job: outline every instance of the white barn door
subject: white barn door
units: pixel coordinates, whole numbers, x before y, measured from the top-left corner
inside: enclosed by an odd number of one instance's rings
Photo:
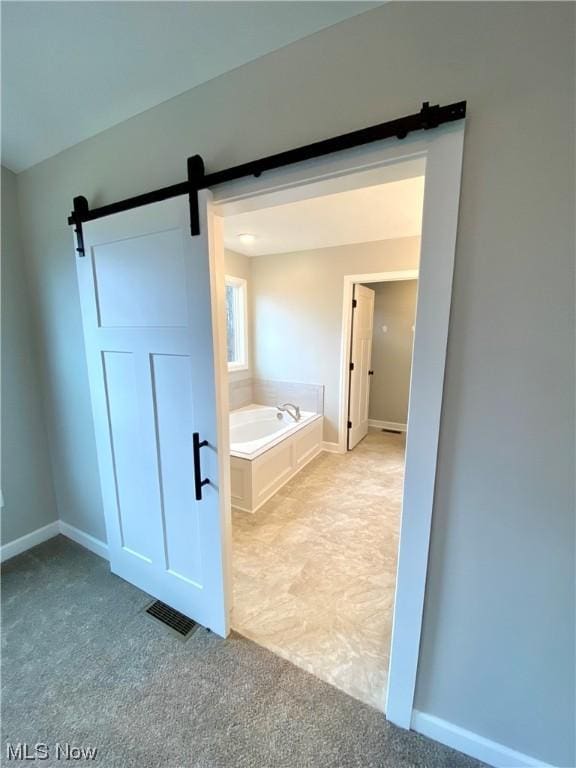
[[[369,372],[371,361],[373,330],[374,300],[375,292],[371,289],[359,284],[354,284],[354,302],[352,316],[351,366],[350,376],[349,403],[348,450],[352,450],[368,433],[368,423],[370,376]]]
[[[223,636],[229,632],[226,578],[227,504],[228,482],[218,462],[219,442],[227,426],[217,424],[216,381],[220,365],[213,352],[221,348],[213,333],[210,268],[213,228],[208,191],[199,195],[201,235],[192,238],[187,196],[178,197],[84,223],[85,257],[77,257],[77,271],[111,568],[114,573]],[[199,449],[201,477],[195,478],[193,433],[208,444]],[[197,501],[195,480],[210,480],[201,487],[202,499]]]

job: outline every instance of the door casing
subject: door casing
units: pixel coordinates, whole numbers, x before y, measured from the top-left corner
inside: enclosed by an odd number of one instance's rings
[[[439,127],[433,131],[410,134],[404,141],[386,140],[268,172],[257,178],[243,178],[214,189],[215,214],[225,216],[426,174],[425,181],[416,330],[414,340],[403,501],[387,694],[382,692],[387,719],[405,729],[412,724],[425,594],[435,481],[458,218],[465,121]],[[228,418],[224,410],[228,401],[224,380],[220,379],[217,401],[221,419]],[[213,285],[224,282],[224,271],[217,258],[211,266],[216,271],[212,276]],[[222,473],[229,462],[229,454],[220,457]],[[217,320],[221,326],[220,333],[226,334],[222,315]]]

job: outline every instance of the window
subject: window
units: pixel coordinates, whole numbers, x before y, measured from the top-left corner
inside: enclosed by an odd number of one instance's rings
[[[246,280],[237,277],[225,276],[226,301],[227,345],[228,370],[248,370],[247,316],[247,285]]]

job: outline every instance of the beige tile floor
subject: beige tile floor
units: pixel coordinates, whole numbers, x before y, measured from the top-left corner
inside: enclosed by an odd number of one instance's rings
[[[387,678],[404,465],[404,436],[372,431],[353,451],[344,455],[323,453],[307,466],[254,515],[233,510],[233,561],[234,601],[232,625],[236,631],[370,705],[383,710]]]

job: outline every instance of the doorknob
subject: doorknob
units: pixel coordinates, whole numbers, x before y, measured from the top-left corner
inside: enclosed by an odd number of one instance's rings
[[[374,375],[374,371],[373,370],[369,370],[368,373],[368,375],[372,376]]]
[[[197,501],[202,500],[202,487],[210,483],[209,478],[201,479],[201,472],[200,449],[208,445],[208,441],[206,440],[200,441],[199,434],[198,432],[193,432],[193,452],[194,470],[195,492],[195,497]]]

